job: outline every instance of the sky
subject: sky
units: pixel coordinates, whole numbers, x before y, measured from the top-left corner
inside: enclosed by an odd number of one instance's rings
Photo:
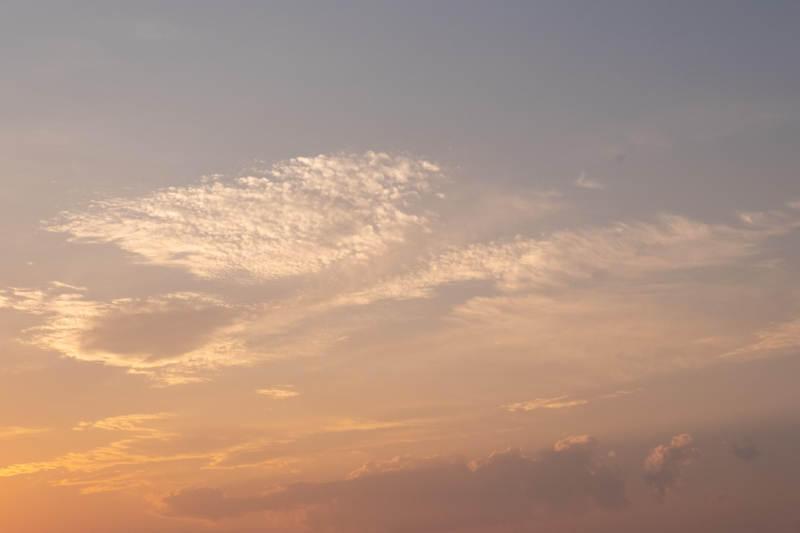
[[[799,532],[800,524],[800,261],[800,3],[789,1],[301,2],[206,1],[66,2],[4,1],[0,11],[0,373],[0,529],[12,533],[246,533]]]

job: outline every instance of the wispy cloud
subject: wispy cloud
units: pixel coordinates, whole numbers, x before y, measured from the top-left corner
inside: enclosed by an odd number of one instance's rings
[[[270,398],[275,399],[285,399],[293,397],[298,395],[299,393],[295,391],[275,388],[269,389],[260,389],[256,391],[259,394],[264,395]]]
[[[124,415],[108,418],[94,422],[80,422],[73,430],[79,430],[98,429],[127,431],[138,432],[156,432],[157,430],[143,425],[146,421],[164,419],[174,416],[168,413],[159,413],[155,414],[138,414]]]
[[[579,177],[574,184],[583,188],[594,189],[596,190],[605,188],[605,185],[598,182],[587,177],[586,172],[581,172]]]
[[[546,399],[540,398],[529,401],[515,403],[504,406],[510,411],[515,411],[520,410],[529,411],[539,409],[557,409],[587,404],[591,401],[601,399],[614,398],[623,395],[632,394],[638,392],[643,389],[635,390],[622,390],[609,394],[587,398],[572,398],[568,395],[563,395],[558,397]]]
[[[192,454],[179,454],[165,455],[149,452],[142,445],[148,442],[168,441],[176,437],[175,433],[144,426],[146,422],[170,417],[165,413],[157,414],[137,414],[112,417],[93,423],[82,423],[72,429],[81,430],[95,428],[113,431],[122,431],[132,434],[124,439],[112,442],[107,445],[96,447],[87,452],[69,453],[48,461],[14,464],[0,469],[0,477],[6,477],[60,469],[70,472],[94,473],[112,467],[176,460],[199,456]]]
[[[530,401],[511,404],[506,406],[509,411],[523,410],[527,411],[539,409],[556,409],[573,406],[587,404],[589,400],[581,399],[567,399],[568,395],[547,399],[537,399]]]
[[[400,299],[429,297],[437,286],[470,281],[489,280],[507,292],[561,285],[569,281],[584,280],[601,271],[620,277],[635,277],[650,273],[719,265],[754,254],[758,245],[771,235],[787,232],[800,223],[794,218],[782,221],[769,220],[769,224],[740,228],[723,225],[710,225],[675,216],[662,216],[660,224],[617,224],[611,227],[557,232],[546,239],[518,239],[514,241],[498,241],[455,249],[435,257],[416,271],[396,278],[370,289],[343,297],[346,302],[365,303],[380,299]]]
[[[18,437],[46,432],[51,430],[46,428],[31,428],[16,426],[10,426],[6,427],[0,427],[0,440],[12,439]]]
[[[761,358],[784,353],[788,350],[796,350],[800,345],[800,319],[789,322],[775,324],[754,333],[759,341],[736,349],[723,354],[719,357],[752,358]]]

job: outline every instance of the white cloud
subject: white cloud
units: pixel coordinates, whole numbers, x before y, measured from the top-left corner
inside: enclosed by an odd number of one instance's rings
[[[362,156],[344,154],[294,159],[277,164],[264,171],[253,169],[252,175],[238,179],[234,185],[213,181],[189,187],[164,189],[144,197],[127,199],[121,198],[95,202],[87,211],[63,214],[64,222],[47,226],[50,231],[71,233],[76,241],[112,243],[137,254],[148,263],[183,267],[201,278],[254,282],[312,273],[343,262],[360,263],[383,253],[391,244],[404,242],[411,231],[424,231],[427,224],[422,198],[433,195],[432,181],[438,176],[439,168],[432,163],[407,157],[369,152]]]

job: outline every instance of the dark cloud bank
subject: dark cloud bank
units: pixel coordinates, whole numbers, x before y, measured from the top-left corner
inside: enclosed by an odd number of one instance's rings
[[[417,532],[527,522],[543,511],[559,513],[578,513],[596,506],[613,509],[627,506],[624,484],[616,470],[602,464],[595,453],[596,440],[586,436],[569,438],[558,442],[553,449],[542,450],[540,460],[528,458],[515,448],[491,454],[488,458],[468,463],[463,457],[416,459],[405,457],[382,463],[370,462],[343,481],[289,484],[279,491],[256,497],[229,498],[219,488],[187,488],[162,498],[161,511],[166,516],[219,520],[261,511],[286,511],[302,509],[306,525],[315,528],[329,527],[363,531],[375,529],[397,532]]]

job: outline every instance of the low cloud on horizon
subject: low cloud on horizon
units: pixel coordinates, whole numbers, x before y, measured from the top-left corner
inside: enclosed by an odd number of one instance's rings
[[[170,517],[195,518],[216,521],[258,512],[303,512],[296,515],[306,526],[316,529],[335,527],[347,530],[431,531],[468,527],[526,523],[536,521],[542,513],[581,513],[595,506],[608,509],[620,509],[628,505],[624,484],[617,470],[605,464],[597,452],[597,440],[587,436],[565,438],[550,449],[541,450],[541,459],[529,459],[517,448],[492,453],[489,457],[468,463],[463,457],[414,459],[410,457],[397,457],[389,461],[368,463],[342,481],[293,483],[262,496],[244,497],[228,497],[218,488],[186,488],[161,498],[159,512]]]

